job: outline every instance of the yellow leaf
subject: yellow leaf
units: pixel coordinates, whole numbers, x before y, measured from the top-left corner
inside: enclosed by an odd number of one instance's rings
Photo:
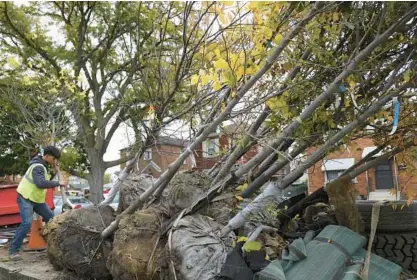
[[[391,188],[389,191],[390,195],[395,195],[397,192],[398,191],[394,188]]]
[[[239,243],[240,242],[244,242],[248,241],[248,237],[242,236],[240,237],[238,237],[237,242]]]
[[[208,84],[210,81],[211,76],[207,75],[202,77],[202,81],[201,83],[203,86]]]
[[[242,197],[238,195],[236,195],[235,198],[239,201],[243,201],[244,200],[243,197]]]
[[[237,94],[236,90],[233,90],[231,94],[232,98],[236,97]]]
[[[281,34],[277,34],[274,39],[273,41],[278,45],[279,45],[284,38],[283,37]]]
[[[339,14],[336,12],[334,12],[332,16],[333,20],[333,21],[337,22],[339,19]]]
[[[215,61],[214,66],[215,67],[221,69],[228,69],[229,67],[227,62],[222,58],[218,59],[220,60]]]
[[[191,85],[196,85],[198,83],[199,79],[199,75],[195,74],[196,75],[192,75],[191,80]]]
[[[33,83],[32,81],[31,81],[29,76],[26,76],[23,78],[23,82],[25,85],[29,85]]]
[[[222,102],[221,106],[221,110],[222,112],[225,111],[226,107],[226,103],[224,102]]]
[[[241,185],[236,188],[237,191],[241,191],[245,190],[248,186],[248,184],[246,183],[242,185]]]
[[[221,23],[226,25],[227,23],[228,25],[228,19],[224,14],[220,14],[219,17],[219,19]]]
[[[250,9],[254,11],[255,10],[257,9],[257,2],[253,1],[251,1],[249,7]]]
[[[278,1],[276,2],[275,3],[275,8],[278,10],[281,8],[283,3],[279,1]]]
[[[405,204],[403,204],[401,205],[401,209],[402,211],[405,206]]]
[[[350,83],[349,84],[352,89],[356,87],[356,82],[352,80],[348,82]]]
[[[255,251],[259,251],[261,249],[262,245],[260,242],[256,241],[248,241],[243,245],[243,249],[247,252]]]
[[[397,204],[393,203],[392,202],[391,206],[394,212],[397,208]]]
[[[243,66],[239,66],[236,71],[236,77],[238,81],[242,76],[243,76],[245,72],[245,68]]]
[[[266,27],[264,31],[264,34],[266,38],[271,38],[273,33],[271,29],[267,27]]]
[[[222,87],[220,83],[218,82],[214,82],[213,84],[213,88],[214,90],[218,90]]]
[[[18,68],[20,66],[20,62],[19,62],[15,59],[13,57],[9,57],[7,58],[7,62],[11,67],[16,68]]]
[[[218,59],[219,58],[220,60],[221,54],[221,53],[219,49],[215,49],[215,51],[214,51]]]
[[[234,1],[221,1],[221,3],[225,6],[229,6],[233,5]]]
[[[403,74],[403,75],[405,82],[409,82],[410,80],[410,69],[406,70]]]
[[[246,72],[249,76],[250,75],[254,74],[259,71],[260,67],[259,65],[254,65],[252,66],[248,68],[247,68]]]
[[[283,68],[287,71],[290,71],[292,68],[291,63],[287,62],[283,64]]]

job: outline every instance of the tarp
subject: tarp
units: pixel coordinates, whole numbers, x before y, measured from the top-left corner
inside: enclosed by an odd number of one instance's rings
[[[273,261],[263,270],[255,275],[255,279],[264,280],[325,280],[329,279],[356,280],[361,279],[360,274],[363,267],[366,251],[362,249],[366,244],[366,239],[345,227],[334,225],[329,225],[314,239],[314,232],[308,232],[303,240],[300,238],[292,242],[289,247],[283,253],[282,261]],[[397,280],[402,270],[401,267],[387,260],[372,254],[371,257],[369,280]]]

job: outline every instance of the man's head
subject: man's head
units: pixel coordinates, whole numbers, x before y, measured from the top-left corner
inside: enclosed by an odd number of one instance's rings
[[[43,160],[51,166],[54,166],[55,160],[60,158],[61,154],[58,148],[57,148],[53,146],[48,146],[43,149]]]

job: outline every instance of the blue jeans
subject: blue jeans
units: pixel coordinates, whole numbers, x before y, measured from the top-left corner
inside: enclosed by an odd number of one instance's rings
[[[18,196],[17,201],[20,210],[20,214],[22,221],[15,234],[12,241],[9,249],[9,253],[12,254],[19,253],[24,239],[30,231],[31,226],[34,212],[41,216],[46,223],[55,215],[53,213],[46,203],[36,203],[26,199],[19,195]]]

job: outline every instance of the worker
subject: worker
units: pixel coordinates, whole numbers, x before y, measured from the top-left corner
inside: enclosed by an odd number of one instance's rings
[[[42,217],[46,224],[54,215],[54,214],[45,202],[46,200],[46,193],[48,188],[54,188],[60,186],[65,188],[66,186],[65,182],[51,181],[47,169],[51,167],[52,173],[56,173],[56,165],[55,161],[59,159],[61,154],[58,148],[52,146],[44,147],[42,154],[32,158],[29,163],[29,167],[17,188],[18,196],[17,201],[20,211],[20,215],[22,221],[13,238],[9,250],[9,259],[12,261],[16,261],[21,260],[19,253],[24,239],[29,232],[31,227],[33,214],[35,212]]]

